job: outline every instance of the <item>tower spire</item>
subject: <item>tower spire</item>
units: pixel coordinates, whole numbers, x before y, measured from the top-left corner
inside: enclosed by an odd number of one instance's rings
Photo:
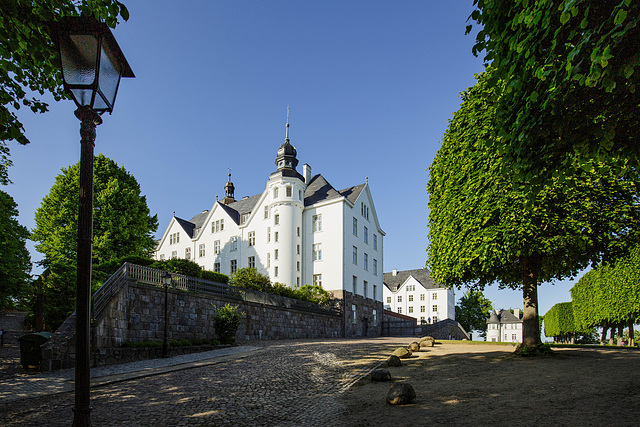
[[[228,171],[228,181],[225,186],[225,197],[223,201],[221,202],[224,204],[229,204],[235,202],[234,193],[235,188],[234,187],[233,183],[231,181],[231,168],[229,164]]]
[[[289,140],[289,106],[287,106],[287,115],[286,130],[285,141],[288,142]]]

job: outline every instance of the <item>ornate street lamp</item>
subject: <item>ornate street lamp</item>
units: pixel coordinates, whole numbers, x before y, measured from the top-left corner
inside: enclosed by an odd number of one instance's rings
[[[81,147],[77,258],[76,348],[74,426],[91,426],[90,411],[90,315],[92,247],[93,197],[93,160],[96,126],[102,123],[101,115],[106,111],[112,113],[121,77],[135,77],[108,26],[89,17],[66,17],[56,22],[49,23],[50,33],[58,51],[65,90],[71,95],[78,108],[74,113],[81,122]]]
[[[172,282],[172,277],[170,273],[165,271],[162,276],[162,281],[164,288],[164,326],[163,349],[163,357],[166,358],[168,357],[168,343],[167,339],[168,335],[168,289]]]

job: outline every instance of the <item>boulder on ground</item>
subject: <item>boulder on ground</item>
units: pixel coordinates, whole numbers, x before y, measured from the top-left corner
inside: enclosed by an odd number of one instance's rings
[[[402,366],[402,363],[399,357],[395,355],[390,355],[386,362],[386,366]]]
[[[379,368],[372,371],[370,377],[372,381],[389,381],[391,380],[391,376],[390,372],[386,369],[382,368]]]
[[[409,351],[414,352],[416,352],[420,350],[420,345],[419,343],[414,341],[415,342],[411,342],[408,347],[407,347]]]
[[[420,341],[431,340],[431,341],[435,341],[435,339],[431,336],[424,336],[420,338]]]
[[[394,350],[392,354],[397,356],[400,358],[407,358],[411,357],[412,353],[407,348],[403,347],[400,347],[395,350]]]
[[[433,347],[434,345],[434,341],[432,340],[425,340],[420,342],[420,348]]]
[[[391,385],[388,391],[386,399],[388,404],[397,405],[401,405],[408,404],[414,401],[416,397],[415,391],[412,386],[408,383],[396,383]]]

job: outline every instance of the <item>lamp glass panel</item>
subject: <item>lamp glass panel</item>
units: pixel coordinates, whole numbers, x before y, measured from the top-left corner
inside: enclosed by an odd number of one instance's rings
[[[91,98],[93,93],[93,89],[81,89],[75,88],[71,90],[72,94],[75,100],[78,105],[87,106],[91,106]]]
[[[60,44],[63,73],[63,77],[66,83],[70,85],[92,85],[95,79],[98,40],[93,35],[71,35],[69,36],[61,36]]]
[[[101,52],[99,80],[99,87],[101,92],[106,98],[107,103],[112,107],[115,101],[116,96],[121,73],[119,64],[109,49],[105,49],[105,44],[103,41]]]

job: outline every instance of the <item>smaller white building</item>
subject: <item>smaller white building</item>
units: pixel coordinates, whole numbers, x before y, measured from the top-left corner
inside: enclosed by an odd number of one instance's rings
[[[431,277],[428,270],[424,269],[398,271],[394,269],[391,273],[384,273],[383,299],[384,309],[393,312],[416,318],[419,324],[431,324],[446,319],[455,320],[455,297],[454,290],[435,283]]]
[[[487,321],[487,329],[486,340],[490,342],[513,342],[522,343],[522,326],[523,322],[521,318],[521,314],[519,309],[514,309],[514,313],[504,309],[499,311],[498,310],[492,311],[490,317]]]

